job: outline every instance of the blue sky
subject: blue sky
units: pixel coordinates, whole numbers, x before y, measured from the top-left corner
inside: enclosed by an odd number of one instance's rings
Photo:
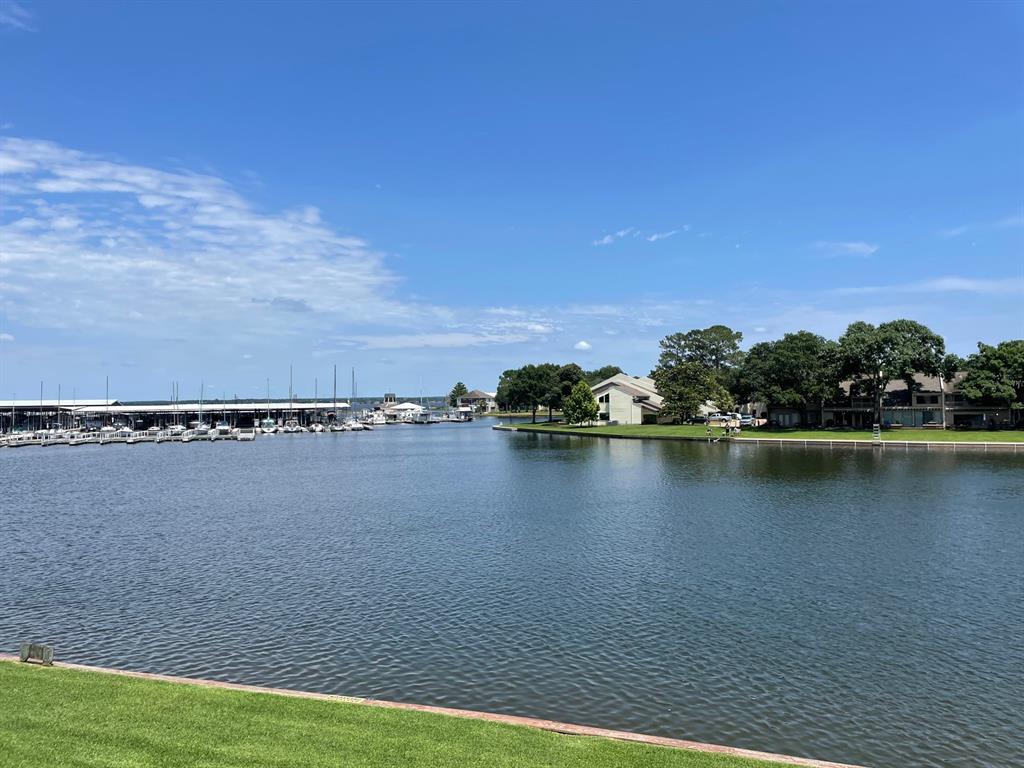
[[[390,4],[68,3],[0,0],[0,397],[62,392],[101,397],[105,375],[121,399],[167,396],[172,379],[188,394],[260,395],[269,375],[274,393],[286,393],[289,363],[302,395],[354,365],[361,393],[443,391],[456,381],[491,390],[501,370],[531,361],[576,361],[588,368],[615,362],[634,374],[650,371],[663,335],[723,321],[744,333],[745,345],[803,328],[836,337],[851,320],[920,319],[945,336],[951,350],[968,354],[977,342],[1024,337],[1024,5],[1013,3]]]

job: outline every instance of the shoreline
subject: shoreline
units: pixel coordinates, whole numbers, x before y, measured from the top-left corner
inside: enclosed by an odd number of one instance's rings
[[[850,764],[840,763],[652,735],[562,722],[545,719],[419,704],[218,681],[56,661],[50,667],[20,662],[17,655],[0,653],[0,662],[40,670],[52,668],[132,678],[165,683],[284,697],[308,699],[360,706],[367,706],[432,714],[464,719],[492,722],[573,736],[615,740],[667,748],[700,752],[807,768],[863,768]]]
[[[878,441],[856,438],[807,438],[724,436],[662,434],[627,434],[592,431],[599,428],[585,428],[547,427],[541,424],[515,425],[492,425],[493,430],[513,432],[548,434],[582,437],[612,439],[697,442],[712,443],[722,442],[738,444],[793,446],[839,447],[892,449],[897,448],[908,450],[915,448],[928,450],[937,449],[956,451],[1004,452],[1024,454],[1024,442],[968,441],[935,441],[884,439]]]

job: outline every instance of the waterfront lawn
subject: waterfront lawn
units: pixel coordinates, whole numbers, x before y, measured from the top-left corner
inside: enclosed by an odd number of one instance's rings
[[[664,439],[695,438],[705,439],[707,435],[707,427],[703,425],[627,425],[605,426],[569,426],[562,424],[536,423],[538,424],[518,423],[513,425],[521,431],[532,431],[549,433],[587,435],[592,436],[608,436]],[[721,437],[724,433],[722,427],[712,427],[713,437]]]
[[[543,423],[519,423],[512,425],[520,431],[598,436],[667,439],[706,439],[707,426],[702,425],[626,425],[585,427]],[[972,442],[1024,442],[1024,430],[955,430],[905,429],[882,430],[882,441]],[[872,440],[871,431],[829,430],[806,430],[759,428],[753,429],[747,428],[734,437],[740,440],[747,438],[777,438],[803,440]],[[723,427],[712,427],[712,437],[719,438],[724,435]]]
[[[63,766],[159,766],[166,768],[193,766],[244,768],[257,765],[284,768],[316,766],[432,768],[518,768],[570,766],[601,768],[643,766],[673,768],[765,768],[782,764],[588,737],[573,737],[524,727],[350,703],[306,699],[139,679],[101,673],[0,661],[0,753],[5,768],[43,768]]]
[[[882,430],[881,439],[885,441],[971,442],[1024,442],[1024,430],[954,430],[901,428]],[[833,440],[872,440],[872,431],[827,430],[797,430],[758,428],[745,430],[737,437],[746,439],[750,437]]]

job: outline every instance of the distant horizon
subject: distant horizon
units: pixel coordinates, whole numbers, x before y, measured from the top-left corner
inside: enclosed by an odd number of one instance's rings
[[[633,375],[648,375],[664,335],[722,323],[744,334],[742,348],[803,329],[836,339],[851,321],[919,320],[944,337],[948,350],[966,357],[977,345],[1024,337],[1024,5],[815,4],[619,5],[454,5],[286,4],[211,5],[5,1],[0,18],[0,66],[8,73],[0,131],[0,396],[75,388],[95,394],[107,374],[124,399],[151,399],[177,380],[184,391],[213,390],[259,400],[268,371],[278,392],[292,363],[298,392],[355,366],[360,391],[448,391],[455,382],[493,392],[502,371],[535,361],[619,366]]]

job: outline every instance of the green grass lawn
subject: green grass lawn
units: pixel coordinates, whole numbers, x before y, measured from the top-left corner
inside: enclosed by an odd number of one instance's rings
[[[537,424],[521,423],[515,425],[519,430],[601,436],[664,438],[706,438],[706,427],[690,425],[629,425],[582,427],[576,426],[570,427],[563,424],[538,423]],[[713,428],[714,437],[720,437],[723,433],[722,428]]]
[[[924,429],[903,428],[899,429],[882,430],[880,438],[884,441],[977,442],[1024,442],[1024,431],[1016,430],[973,430],[969,431],[959,430]],[[854,440],[872,440],[872,433],[868,431],[812,430],[760,429],[744,430],[740,437],[788,438],[797,439]]]
[[[700,425],[630,425],[591,427],[569,427],[565,425],[541,423],[533,424],[515,424],[520,431],[531,431],[598,436],[672,439],[685,438],[705,438],[707,427]],[[992,431],[984,430],[972,431],[917,429],[882,430],[882,440],[889,441],[974,442],[1024,442],[1024,431]],[[839,440],[872,440],[871,431],[809,430],[761,429],[745,429],[738,435],[738,439],[759,437],[773,438]],[[723,428],[714,426],[712,432],[715,438],[723,436]]]
[[[588,737],[568,736],[524,727],[350,703],[295,698],[131,678],[93,672],[0,661],[0,764],[7,768],[160,766],[164,768],[273,766],[277,768],[400,766],[404,768],[519,768],[569,766],[592,768],[668,767],[677,768],[765,768],[782,764]]]

